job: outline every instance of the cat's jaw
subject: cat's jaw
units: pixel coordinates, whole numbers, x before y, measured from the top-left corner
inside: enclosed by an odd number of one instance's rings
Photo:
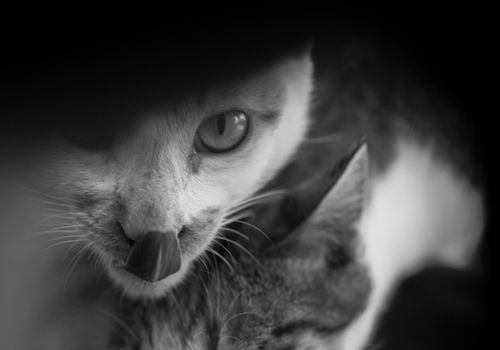
[[[164,278],[156,281],[148,281],[130,272],[127,262],[130,259],[126,252],[120,251],[110,251],[98,243],[93,245],[94,250],[105,270],[109,279],[121,290],[123,294],[135,299],[157,299],[164,296],[175,287],[181,284],[188,273],[194,260],[198,259],[205,252],[217,233],[220,226],[219,220],[214,219],[217,223],[212,229],[205,232],[203,234],[192,232],[193,236],[188,239],[184,239],[180,236],[180,265],[178,270]]]

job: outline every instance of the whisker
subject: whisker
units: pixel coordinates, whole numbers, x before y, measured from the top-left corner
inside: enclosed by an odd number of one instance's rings
[[[232,301],[224,315],[222,316],[223,324],[222,328],[220,329],[223,330],[224,328],[224,326],[226,322],[226,318],[229,313],[230,313],[232,309],[236,304],[235,304],[236,302],[240,297],[242,293],[242,291],[240,291],[237,295]]]
[[[262,266],[259,260],[254,256],[256,255],[253,254],[247,249],[240,244],[236,242],[235,241],[225,237],[219,236],[218,238],[228,242],[231,243],[239,248],[252,258],[261,268]]]
[[[78,238],[83,236],[80,234],[77,235],[63,235],[59,237],[57,237],[51,238],[46,241],[51,242],[59,241],[64,239],[73,238]]]
[[[210,293],[207,285],[203,278],[200,277],[202,276],[197,275],[198,279],[201,283],[203,287],[206,294],[206,296],[205,298],[207,302],[210,312],[211,312],[214,310],[211,298],[210,297]]]
[[[248,214],[250,213],[246,210],[242,212],[239,212],[231,216],[229,216],[222,220],[222,225],[225,226],[230,224],[234,222],[237,220],[243,219],[250,218],[253,216]]]
[[[218,264],[215,264],[216,277],[217,281],[217,287],[216,292],[217,290],[217,313],[220,313],[221,303],[220,301],[221,297],[221,283],[220,272]]]
[[[87,246],[88,245],[85,245],[71,258],[66,267],[71,267],[73,262],[76,260],[78,260],[79,255],[82,253]],[[72,246],[71,245],[70,250],[73,246],[75,244],[81,240],[76,240]],[[66,254],[65,258],[67,258],[67,254]]]
[[[248,226],[254,229],[264,235],[268,240],[272,242],[272,241],[268,235],[266,233],[256,226],[245,221],[237,220],[233,221],[236,222],[237,222]]]
[[[218,230],[221,230],[228,231],[234,233],[243,238],[246,240],[250,240],[250,238],[246,235],[234,229],[226,227],[222,227]]]
[[[207,252],[208,251],[213,254],[220,258],[228,267],[230,269],[231,273],[233,273],[233,269],[231,265],[230,264],[227,259],[226,259],[216,251],[215,250],[211,248],[207,248]]]
[[[25,210],[32,210],[42,212],[49,214],[60,214],[71,211],[74,207],[64,207],[52,206],[50,207],[46,205],[40,205],[39,203],[35,203],[31,202],[32,203],[24,203],[18,207]]]
[[[28,234],[24,237],[24,239],[29,240],[36,240],[41,238],[39,237],[46,235],[50,237],[50,234],[56,234],[60,236],[64,236],[65,233],[72,234],[82,232],[82,230],[78,229],[67,229],[69,230],[52,231],[52,230],[34,233]],[[50,241],[50,239],[47,240]]]
[[[274,191],[269,191],[257,196],[251,197],[245,200],[238,202],[237,203],[232,205],[228,210],[227,215],[230,215],[236,213],[245,209],[253,205],[255,205],[266,201],[268,198],[273,196],[286,194],[288,192],[285,190],[272,190]]]
[[[86,227],[82,225],[83,226],[65,228],[61,227],[60,229],[52,229],[40,232],[37,232],[30,235],[32,237],[37,237],[45,235],[55,234],[59,234],[67,232],[70,233],[80,232]]]
[[[222,247],[231,257],[233,261],[233,263],[236,263],[236,261],[233,255],[232,254],[224,245],[217,241],[218,240],[216,239],[221,237],[217,237],[214,239],[214,243],[215,243]]]
[[[70,219],[74,219],[73,215],[74,216],[78,216],[82,214],[83,213],[74,211],[72,212],[67,212],[55,214],[51,215],[40,220],[37,224],[40,224],[49,220],[56,218]]]
[[[44,199],[38,198],[34,198],[32,204],[42,204],[47,205],[50,207],[55,208],[74,209],[74,205],[73,205],[69,203],[64,203],[51,201]],[[44,208],[46,208],[45,205]]]
[[[255,205],[264,202],[262,201],[252,201],[254,202],[244,204],[237,207],[234,207],[230,209],[226,212],[226,216],[229,217],[234,214],[237,214]]]
[[[26,186],[21,186],[23,185],[19,186],[21,190],[25,190],[32,193],[32,194],[36,194],[47,198],[51,198],[52,200],[56,200],[61,201],[59,200],[65,201],[71,203],[81,203],[81,202],[75,199],[64,197],[54,196],[56,195],[46,193],[36,189]]]
[[[64,255],[64,259],[68,259],[67,258],[73,248],[77,243],[82,241],[84,240],[84,236],[82,236],[77,240],[70,246],[66,252],[65,257]]]
[[[52,227],[45,230],[44,232],[48,232],[50,231],[57,232],[58,230],[72,228],[76,228],[85,227],[85,225],[83,224],[73,224],[69,225],[64,225]]]
[[[63,284],[63,295],[64,297],[67,285],[67,284],[69,280],[70,276],[74,270],[78,262],[83,256],[86,250],[90,248],[94,243],[95,242],[90,242],[86,245],[73,257],[68,266],[71,266],[67,274]],[[71,265],[71,261],[73,261],[72,265]]]
[[[236,202],[232,207],[236,207],[243,204],[257,200],[258,200],[272,196],[279,195],[287,193],[287,190],[283,189],[275,189],[277,190],[272,190],[258,194]]]
[[[58,242],[57,243],[50,245],[47,247],[46,246],[46,250],[48,250],[61,245],[73,243],[80,241],[78,240],[70,240],[66,241]]]
[[[206,258],[204,254],[203,254],[199,256],[198,259],[203,265],[207,273],[210,274],[210,272],[208,268],[208,264],[207,266],[205,259]]]
[[[89,257],[90,263],[94,272],[97,274],[100,272],[99,269],[99,258],[97,254],[93,251],[90,251]]]
[[[82,224],[71,224],[73,225],[68,225],[56,226],[50,229],[55,230],[69,228],[76,228],[83,227],[86,225]]]

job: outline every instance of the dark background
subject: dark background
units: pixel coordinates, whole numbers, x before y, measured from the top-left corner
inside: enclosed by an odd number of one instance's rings
[[[233,75],[270,58],[286,53],[313,34],[318,41],[360,39],[375,43],[386,51],[405,60],[417,75],[430,82],[447,97],[471,126],[470,132],[477,140],[477,157],[482,167],[490,213],[493,209],[497,132],[495,126],[494,90],[490,86],[497,63],[494,53],[499,40],[495,36],[495,19],[490,16],[491,9],[473,10],[468,8],[409,6],[396,12],[383,9],[345,10],[335,6],[293,10],[287,9],[215,9],[217,14],[201,11],[195,15],[191,9],[182,11],[172,9],[149,13],[139,19],[139,15],[120,16],[117,12],[98,16],[84,16],[77,10],[27,16],[23,11],[4,12],[0,42],[3,61],[1,75],[2,140],[22,138],[27,143],[62,119],[70,123],[92,114],[93,121],[117,118],[147,105],[158,103],[161,96],[183,94],[190,86]],[[494,222],[489,219],[480,259],[480,272],[465,274],[442,269],[429,272],[406,282],[382,326],[380,349],[443,349],[482,348],[492,335],[488,312],[492,310],[492,267]],[[11,147],[13,142],[0,143],[3,148]]]

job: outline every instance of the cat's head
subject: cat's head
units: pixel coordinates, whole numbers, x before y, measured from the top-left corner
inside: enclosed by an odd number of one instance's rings
[[[308,121],[307,113],[312,86],[312,64],[307,50],[268,65],[233,81],[226,80],[203,91],[193,90],[172,102],[146,111],[132,122],[115,124],[113,142],[104,142],[100,130],[106,128],[93,118],[94,125],[82,119],[78,125],[91,130],[89,139],[82,128],[66,138],[55,136],[44,148],[39,163],[44,173],[37,175],[46,196],[56,202],[52,209],[56,211],[56,225],[50,228],[65,242],[64,235],[75,237],[100,259],[112,279],[131,296],[156,297],[181,282],[192,262],[206,250],[221,226],[239,218],[235,215],[246,199],[256,192],[290,160],[307,131]],[[105,134],[104,141],[112,141]]]

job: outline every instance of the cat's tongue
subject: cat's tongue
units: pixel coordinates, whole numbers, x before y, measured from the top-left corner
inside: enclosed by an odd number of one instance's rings
[[[125,269],[139,278],[151,282],[155,282],[161,280],[178,271],[181,265],[181,260],[179,244],[175,235],[171,233],[149,232],[135,242],[128,257]]]

